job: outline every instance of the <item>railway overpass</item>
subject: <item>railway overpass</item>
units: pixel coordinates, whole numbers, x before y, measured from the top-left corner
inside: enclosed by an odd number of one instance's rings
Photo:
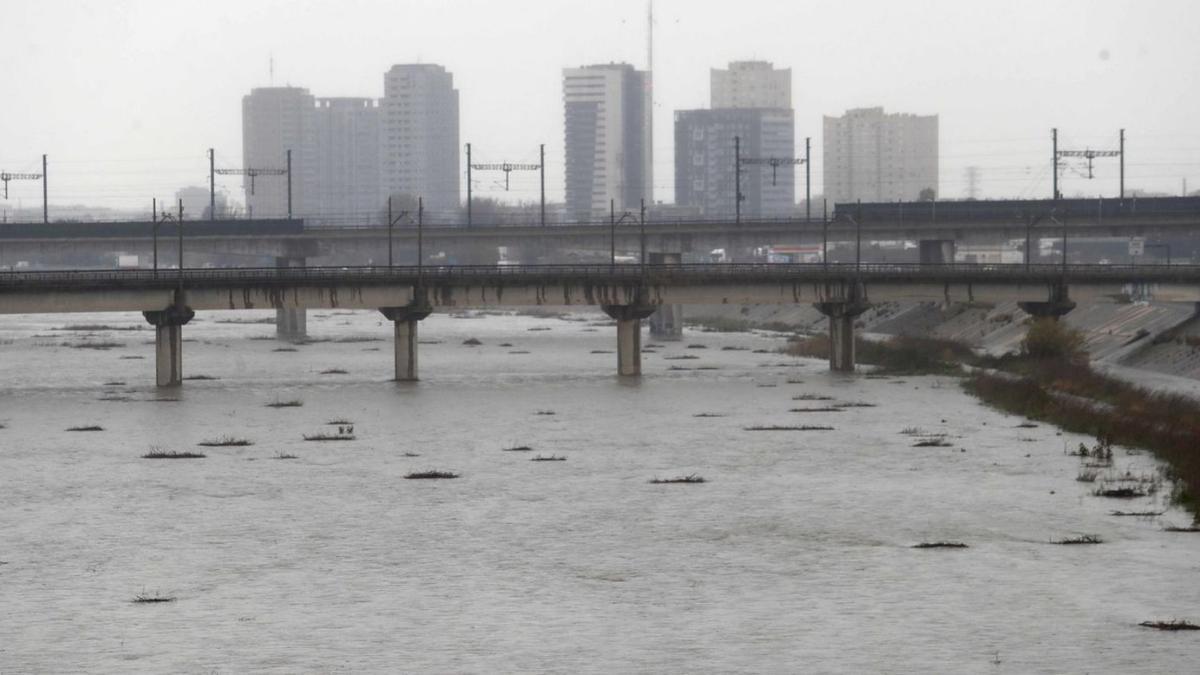
[[[140,311],[156,329],[156,372],[159,386],[178,386],[182,379],[182,329],[199,310],[342,308],[377,309],[393,322],[396,380],[417,380],[418,323],[436,308],[540,306],[597,306],[617,321],[618,373],[624,376],[640,375],[640,323],[664,304],[811,304],[830,318],[831,368],[842,372],[854,370],[854,320],[874,302],[893,300],[957,302],[1017,301],[1033,316],[1057,317],[1070,311],[1077,301],[1124,297],[1129,284],[1151,285],[1156,296],[1167,301],[1200,302],[1200,266],[831,264],[705,264],[697,265],[574,265],[309,268],[191,269],[164,271],[129,270],[36,272],[0,272],[0,314],[75,312]]]

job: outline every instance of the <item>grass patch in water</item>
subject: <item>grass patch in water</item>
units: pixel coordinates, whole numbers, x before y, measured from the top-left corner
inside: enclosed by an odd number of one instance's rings
[[[451,479],[458,478],[461,474],[446,471],[432,470],[431,471],[417,472],[407,474],[403,477],[406,479]]]
[[[348,371],[338,368],[332,368],[320,371],[320,374],[325,375],[341,375],[348,374]]]
[[[85,426],[73,426],[66,429],[66,431],[71,432],[89,432],[104,431],[103,427],[98,425],[87,425]]]
[[[1166,621],[1144,621],[1138,624],[1141,626],[1166,631],[1189,631],[1200,630],[1200,625],[1193,624],[1186,620],[1177,619]]]
[[[967,544],[960,542],[936,541],[938,542],[922,542],[911,547],[915,549],[925,549],[946,548],[959,549],[968,548]]]
[[[253,441],[247,439],[234,437],[225,435],[212,439],[207,439],[198,443],[197,446],[210,447],[244,447],[254,445]]]
[[[564,461],[567,459],[565,456],[555,455],[551,455],[545,456],[541,455],[537,455],[529,459],[532,461],[538,462],[559,461]]]
[[[531,451],[533,447],[526,445],[515,445],[517,446],[512,446],[501,448],[501,451],[510,452],[524,452]]]
[[[351,433],[333,433],[319,432],[315,434],[304,434],[302,438],[306,441],[316,441],[320,442],[331,441],[353,441],[357,437]]]
[[[298,459],[298,455],[282,452],[278,452],[271,458],[274,459],[281,460]]]
[[[267,403],[265,407],[276,408],[284,408],[299,407],[303,406],[303,401],[299,399],[281,400],[276,399],[276,401]]]
[[[152,447],[147,453],[142,455],[142,458],[149,459],[199,459],[206,458],[206,454],[187,451],[169,451],[156,447]]]
[[[831,431],[835,429],[831,426],[815,425],[802,425],[796,426],[774,425],[763,425],[761,426],[753,426],[743,427],[743,431]]]
[[[652,484],[692,484],[705,483],[706,479],[696,474],[691,474],[684,476],[680,476],[672,478],[653,478],[648,482]]]
[[[1053,543],[1060,545],[1091,545],[1103,543],[1103,539],[1098,535],[1085,534],[1075,537],[1064,538],[1054,542]]]
[[[157,592],[153,593],[147,593],[143,591],[134,597],[131,602],[137,604],[145,604],[166,603],[175,602],[177,597],[163,595]]]

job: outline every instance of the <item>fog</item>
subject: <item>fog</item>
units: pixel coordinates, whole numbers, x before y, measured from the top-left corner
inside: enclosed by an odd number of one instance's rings
[[[318,96],[381,96],[384,71],[394,63],[431,62],[447,66],[461,95],[461,139],[473,143],[478,161],[536,161],[538,143],[547,145],[549,198],[562,199],[563,132],[562,67],[615,60],[646,67],[647,9],[643,0],[602,3],[578,0],[285,2],[278,0],[31,2],[3,1],[0,40],[5,45],[0,114],[0,171],[39,171],[42,153],[50,155],[51,203],[130,208],[207,181],[207,148],[215,146],[220,166],[241,166],[241,96],[268,83],[302,85]],[[1200,188],[1200,134],[1194,121],[1200,106],[1200,47],[1195,40],[1200,4],[1184,0],[1137,2],[975,0],[971,2],[794,2],[747,0],[733,3],[658,0],[654,6],[655,199],[673,199],[672,112],[708,106],[708,70],[733,60],[762,59],[792,70],[797,145],[812,136],[814,193],[821,193],[821,119],[858,106],[883,106],[889,111],[941,115],[940,196],[966,197],[965,167],[980,166],[980,196],[1049,196],[1050,127],[1060,128],[1060,148],[1114,148],[1120,127],[1128,131],[1128,188],[1179,194],[1182,178]],[[1068,170],[1062,189],[1067,196],[1114,193],[1117,173],[1115,160],[1097,160],[1095,181]],[[12,182],[7,206],[35,205],[41,197],[39,184]],[[480,195],[511,199],[536,198],[536,176],[514,176],[512,191]],[[240,200],[240,181],[231,177],[219,184]]]

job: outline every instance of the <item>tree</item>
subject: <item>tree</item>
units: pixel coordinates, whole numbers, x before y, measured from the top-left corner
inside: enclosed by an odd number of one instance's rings
[[[923,189],[919,193],[919,201],[934,201],[936,198],[936,191],[933,187],[928,187]]]
[[[1084,347],[1084,337],[1080,332],[1053,318],[1034,319],[1020,345],[1022,354],[1036,359],[1052,359],[1076,362],[1086,360],[1087,353]]]

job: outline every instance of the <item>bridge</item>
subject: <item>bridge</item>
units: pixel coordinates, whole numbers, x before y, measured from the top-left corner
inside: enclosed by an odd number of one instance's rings
[[[762,246],[839,245],[901,240],[921,242],[921,262],[953,263],[953,244],[1026,240],[1095,237],[1193,237],[1200,229],[1200,198],[1146,198],[1142,199],[1052,200],[838,204],[830,220],[778,219],[735,222],[727,220],[690,220],[607,223],[528,224],[419,227],[409,222],[391,229],[382,224],[323,224],[300,220],[184,221],[182,231],[176,222],[66,223],[0,225],[0,267],[10,267],[24,260],[57,266],[82,267],[116,251],[137,255],[145,262],[156,256],[166,265],[180,266],[180,253],[191,266],[216,259],[233,260],[237,267],[273,259],[279,266],[301,266],[313,261],[326,265],[405,264],[415,262],[418,247],[426,254],[444,252],[453,263],[495,263],[497,246],[508,246],[515,261],[563,261],[563,251],[592,251],[598,257],[615,252],[705,253],[722,248],[739,260]]]
[[[1018,301],[1026,312],[1039,317],[1058,317],[1072,310],[1076,299],[1113,299],[1125,296],[1129,284],[1151,285],[1157,298],[1169,301],[1200,302],[1200,266],[881,264],[823,264],[578,265],[357,267],[353,268],[293,267],[274,268],[20,272],[0,272],[0,314],[140,311],[156,329],[156,377],[159,386],[178,386],[182,380],[182,329],[198,311],[217,310],[336,308],[377,309],[393,323],[396,381],[417,380],[418,324],[436,308],[539,306],[597,306],[617,322],[617,374],[632,377],[641,374],[641,321],[666,304],[811,304],[830,318],[831,368],[836,371],[854,371],[854,320],[874,302],[892,300],[959,301]]]

